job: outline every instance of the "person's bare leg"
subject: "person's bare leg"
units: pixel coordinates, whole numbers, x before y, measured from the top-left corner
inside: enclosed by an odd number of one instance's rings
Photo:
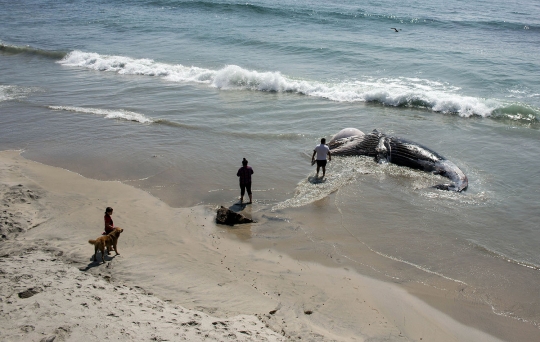
[[[320,177],[319,176],[319,173],[320,167],[318,164],[317,167],[316,178]]]
[[[251,204],[252,202],[252,194],[248,194],[249,198],[249,203],[247,204]]]
[[[245,193],[245,189],[243,185],[242,184],[240,185],[241,191],[240,204],[244,203],[243,202],[243,198]]]
[[[322,166],[322,172],[323,170],[322,178],[326,177],[325,176],[325,166]]]

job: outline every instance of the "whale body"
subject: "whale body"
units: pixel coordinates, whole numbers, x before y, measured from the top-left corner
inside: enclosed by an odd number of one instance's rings
[[[454,163],[448,160],[436,152],[424,146],[406,139],[393,136],[389,136],[376,130],[366,135],[361,131],[355,128],[345,128],[332,137],[328,144],[330,149],[331,154],[344,156],[357,155],[364,155],[374,157],[377,162],[382,163],[389,162],[398,165],[413,168],[440,175],[451,180],[452,184],[442,184],[435,186],[440,189],[460,192],[468,188],[468,178]]]

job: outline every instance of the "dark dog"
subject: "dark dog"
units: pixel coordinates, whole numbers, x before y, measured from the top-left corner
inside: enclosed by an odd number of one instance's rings
[[[120,255],[117,250],[117,245],[118,239],[123,230],[124,229],[116,227],[113,231],[106,235],[100,237],[95,240],[87,241],[95,246],[95,251],[94,255],[93,260],[96,261],[96,255],[99,248],[100,252],[101,250],[102,260],[104,264],[105,262],[104,256],[106,247],[109,252],[112,248],[116,253],[116,255]]]

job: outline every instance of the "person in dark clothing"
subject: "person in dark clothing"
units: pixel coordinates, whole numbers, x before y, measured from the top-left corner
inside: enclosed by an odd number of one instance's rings
[[[113,213],[113,208],[109,207],[107,207],[105,213],[104,219],[105,227],[105,233],[104,231],[102,235],[107,235],[111,232],[116,228],[113,223],[111,216]],[[107,255],[111,254],[107,247],[106,250]]]
[[[239,177],[241,193],[240,203],[243,203],[243,199],[246,189],[249,197],[249,202],[246,204],[251,204],[252,202],[251,180],[251,176],[254,172],[252,168],[248,165],[248,161],[243,157],[242,163],[242,167],[238,170],[237,175]]]
[[[111,216],[113,213],[113,208],[109,207],[107,207],[105,213],[104,219],[105,225],[105,231],[103,235],[106,235],[113,231],[115,227],[112,220]]]

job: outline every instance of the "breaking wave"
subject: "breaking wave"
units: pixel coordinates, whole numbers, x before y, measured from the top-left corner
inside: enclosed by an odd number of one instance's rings
[[[0,53],[11,54],[11,55],[22,54],[37,55],[45,57],[57,59],[66,56],[66,51],[52,51],[39,49],[28,46],[22,46],[8,45],[0,43]]]
[[[55,110],[67,111],[79,113],[92,114],[104,116],[105,118],[112,119],[117,119],[121,120],[132,121],[142,123],[152,123],[155,121],[142,114],[120,109],[116,110],[93,108],[74,107],[68,106],[48,106],[48,108]]]
[[[279,71],[267,72],[248,70],[236,65],[230,65],[218,70],[207,69],[194,66],[175,65],[157,62],[151,59],[138,59],[122,56],[103,55],[73,50],[57,63],[72,67],[80,67],[100,71],[113,72],[124,75],[137,75],[159,77],[169,81],[183,83],[194,82],[225,90],[243,90],[273,92],[294,93],[327,99],[339,102],[372,102],[387,106],[418,108],[442,113],[455,114],[463,117],[478,116],[482,117],[501,116],[514,120],[537,121],[540,116],[540,109],[518,103],[507,103],[503,101],[462,95],[457,92],[461,89],[445,83],[416,78],[381,78],[365,77],[355,80],[339,82],[325,82],[297,79],[283,75]]]

